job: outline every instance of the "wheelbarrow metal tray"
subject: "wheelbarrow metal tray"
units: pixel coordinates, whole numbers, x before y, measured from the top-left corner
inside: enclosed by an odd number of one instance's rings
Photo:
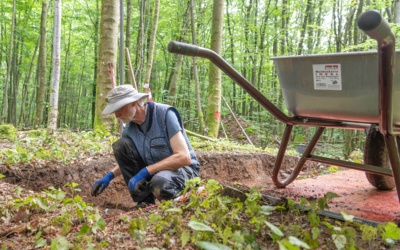
[[[370,123],[379,123],[378,80],[378,56],[377,52],[352,52],[350,53],[341,53],[317,55],[278,57],[272,58],[276,67],[281,88],[286,104],[288,110],[296,116],[353,122]],[[396,55],[394,83],[392,94],[393,106],[393,120],[395,124],[400,124],[400,110],[399,106],[400,98],[400,51],[396,51]]]

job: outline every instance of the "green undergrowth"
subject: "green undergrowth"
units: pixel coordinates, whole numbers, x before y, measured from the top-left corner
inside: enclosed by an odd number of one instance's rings
[[[55,162],[59,162],[67,164],[80,159],[111,153],[112,150],[111,144],[119,138],[116,136],[107,136],[102,133],[97,133],[92,131],[74,132],[67,130],[60,130],[50,135],[47,130],[42,129],[26,131],[18,131],[11,125],[0,125],[0,138],[3,138],[0,150],[0,164],[6,164],[10,166],[17,164],[29,164],[33,166],[40,167],[45,166],[47,161]],[[203,151],[224,152],[229,151],[253,153],[264,153],[277,154],[278,148],[263,148],[255,147],[249,144],[242,144],[224,139],[217,139],[213,141],[204,140],[190,136],[191,145],[197,151]],[[298,155],[297,151],[289,149],[286,153],[288,155]]]
[[[40,167],[44,165],[49,161],[54,162],[69,163],[84,158],[92,157],[104,154],[107,154],[111,152],[111,144],[116,140],[115,136],[104,137],[93,132],[73,132],[66,130],[56,131],[55,133],[49,134],[47,130],[37,129],[39,130],[21,131],[15,135],[13,140],[3,141],[3,145],[0,150],[0,164],[7,164],[8,166],[16,164],[29,164],[33,166]]]
[[[28,235],[33,235],[19,247],[23,248],[70,249],[114,249],[118,246],[123,247],[123,243],[127,243],[130,249],[191,249],[195,246],[199,249],[336,249],[386,249],[399,247],[400,230],[395,223],[387,223],[371,226],[354,222],[353,216],[342,213],[344,221],[337,221],[318,216],[318,210],[328,208],[329,200],[337,196],[331,193],[315,201],[302,200],[300,205],[309,208],[307,212],[300,211],[294,201],[290,200],[277,206],[269,205],[264,202],[259,189],[253,188],[240,199],[224,195],[224,187],[214,180],[205,181],[196,178],[186,183],[185,193],[188,198],[184,201],[169,200],[150,210],[139,210],[135,213],[128,213],[113,217],[101,216],[98,209],[83,201],[76,183],[68,183],[63,190],[50,188],[40,193],[24,196],[21,189],[17,187],[15,197],[0,209],[0,219],[5,222],[22,210],[29,212],[30,216],[40,218],[38,223],[31,222]],[[6,249],[14,245],[5,245],[2,249]]]
[[[249,144],[243,144],[232,141],[225,139],[217,139],[214,141],[201,140],[201,139],[195,137],[191,137],[190,139],[192,147],[195,149],[203,151],[214,151],[218,152],[229,151],[233,151],[253,153],[263,153],[278,154],[278,148],[272,148],[268,147],[264,148],[257,147]],[[288,149],[286,152],[287,155],[300,155],[296,151],[292,149]]]

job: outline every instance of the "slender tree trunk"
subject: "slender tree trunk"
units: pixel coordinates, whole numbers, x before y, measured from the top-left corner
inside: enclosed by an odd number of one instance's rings
[[[14,39],[14,47],[15,49],[13,54],[12,65],[12,69],[11,73],[12,77],[10,80],[10,87],[9,102],[8,115],[8,119],[9,123],[14,125],[15,127],[16,125],[16,109],[17,103],[16,105],[18,89],[19,81],[19,72],[18,67],[19,63],[18,58],[18,54],[21,49],[20,50],[21,45],[23,42],[23,38],[19,37],[20,36],[16,34],[16,39]]]
[[[210,64],[209,82],[208,97],[206,122],[208,129],[208,135],[211,137],[217,137],[220,123],[221,101],[221,73],[219,69],[211,63]],[[222,46],[223,27],[224,7],[224,0],[214,0],[213,3],[212,31],[211,38],[211,50],[215,51],[217,54],[221,54]]]
[[[301,29],[299,42],[297,47],[298,49],[298,53],[296,54],[301,55],[303,52],[303,45],[305,37],[308,22],[309,14],[310,16],[312,2],[311,0],[307,0],[306,9],[304,13],[302,26]]]
[[[92,93],[93,99],[91,107],[92,112],[91,115],[91,127],[94,128],[95,121],[96,111],[97,81],[98,60],[98,56],[99,50],[98,52],[99,36],[99,0],[96,0],[96,13],[92,23],[93,23],[93,29],[94,51],[93,49],[94,55],[94,60],[93,65],[94,63],[93,72],[93,88]]]
[[[200,133],[204,134],[205,130],[204,116],[201,105],[200,86],[197,67],[197,58],[193,56],[193,74],[195,82],[196,96],[197,114],[199,125],[199,129]],[[190,0],[190,9],[192,36],[192,44],[197,45],[194,14],[194,0]]]
[[[177,55],[177,61],[176,61],[174,69],[171,73],[172,74],[170,80],[169,89],[169,93],[167,99],[167,103],[170,105],[174,106],[175,104],[177,88],[177,84],[181,70],[183,59],[183,55]]]
[[[400,1],[398,0],[396,0],[394,4],[394,22],[396,23],[400,23]]]
[[[35,49],[32,56],[30,64],[29,71],[25,78],[22,89],[22,94],[20,110],[20,114],[18,122],[18,124],[24,124],[25,120],[25,114],[27,111],[29,107],[25,104],[30,102],[27,101],[28,95],[28,87],[31,77],[33,69],[34,63],[35,58],[36,56],[40,41],[40,35],[39,38],[36,44]]]
[[[112,88],[111,80],[109,74],[109,63],[113,64],[115,68],[117,58],[118,46],[118,36],[119,10],[119,0],[102,0],[102,7],[100,25],[100,39],[99,56],[96,98],[95,127],[94,125],[95,130],[103,131],[112,129],[116,125],[116,121],[113,115],[109,115],[105,116],[100,114],[106,105],[106,98],[107,94]]]
[[[53,46],[53,66],[51,83],[50,90],[49,112],[48,123],[48,131],[53,132],[57,129],[58,109],[59,88],[60,72],[60,68],[61,34],[62,5],[61,0],[54,0],[54,23]]]
[[[8,110],[8,103],[9,95],[8,97],[9,91],[9,85],[11,81],[11,71],[12,65],[13,49],[14,39],[13,41],[16,22],[16,0],[14,0],[13,3],[13,10],[11,28],[10,32],[9,53],[7,63],[7,71],[4,90],[3,97],[3,105],[2,114],[0,117],[0,123],[1,125],[4,121],[8,122],[6,121]]]
[[[132,34],[131,30],[132,20],[132,0],[127,0],[126,18],[125,37],[125,48],[128,48],[129,52],[131,49],[131,38]],[[125,74],[125,83],[128,84],[133,84],[131,83],[135,80],[128,76],[130,76],[131,75],[129,71],[129,67],[126,67]],[[128,59],[126,56],[125,61],[126,61],[126,65],[128,65]]]
[[[260,61],[258,69],[257,84],[259,90],[263,89],[262,88],[262,78],[263,74],[264,64],[265,54],[264,56],[265,50],[265,42],[266,30],[268,23],[269,18],[269,14],[268,13],[271,0],[269,0],[265,8],[264,12],[261,26],[260,31],[260,38],[259,49]],[[261,125],[262,114],[261,116],[261,109],[262,109],[261,105],[257,105],[258,117],[258,121]]]
[[[40,28],[40,40],[38,60],[38,72],[37,76],[38,82],[38,89],[37,94],[36,109],[34,123],[34,127],[38,127],[43,121],[43,115],[47,84],[46,79],[47,78],[46,73],[46,59],[47,55],[46,50],[46,23],[48,10],[46,1],[42,1],[42,10]]]
[[[321,27],[322,19],[322,10],[323,0],[319,0],[318,7],[318,12],[317,19],[316,23],[317,27]],[[320,46],[321,36],[321,28],[317,29],[315,37],[315,42],[314,47],[316,47]],[[314,52],[313,50],[312,52]]]
[[[229,10],[230,9],[229,5],[230,1],[228,0],[226,2],[227,5],[226,10],[227,24],[227,28],[229,35],[229,44],[230,56],[230,60],[232,65],[235,65],[235,55],[234,50],[235,52],[234,39],[233,30],[235,26],[231,23],[231,16]],[[237,89],[236,83],[232,81],[232,101],[231,105],[235,111],[238,107],[235,105],[237,105],[236,98],[237,98],[237,94],[236,87]]]
[[[139,0],[140,10],[140,15],[139,30],[137,40],[137,44],[136,57],[135,61],[136,69],[135,75],[137,80],[138,88],[141,85],[142,73],[144,58],[144,50],[146,34],[145,31],[145,26],[146,6],[146,0]]]
[[[183,60],[183,56],[178,54],[174,69],[171,73],[170,80],[168,83],[168,92],[167,103],[170,105],[175,105],[177,86],[178,81],[181,70]],[[189,19],[188,18],[184,18],[184,21],[182,31],[179,38],[177,39],[180,41],[184,41],[188,28],[189,22],[188,24]],[[188,17],[188,15],[191,13],[185,12],[184,17]]]
[[[70,59],[71,48],[72,24],[73,20],[71,20],[70,19],[68,31],[69,30],[68,38],[69,39],[64,42],[66,48],[65,50],[63,62],[64,67],[63,68],[63,72],[61,73],[62,77],[62,80],[60,81],[61,89],[61,93],[67,93],[67,89],[69,88],[69,77],[70,79],[68,72],[70,72],[71,68],[71,64]],[[62,123],[63,125],[70,124],[70,119],[68,119],[76,113],[72,112],[68,112],[68,110],[70,110],[77,105],[75,101],[74,104],[71,108],[70,106],[67,100],[68,100],[68,96],[73,96],[75,89],[76,88],[72,88],[72,91],[70,91],[69,95],[62,95],[60,99],[59,111],[58,128]]]
[[[155,8],[154,12],[153,25],[151,32],[149,48],[148,53],[147,65],[146,69],[146,73],[145,77],[144,84],[149,84],[150,82],[151,73],[153,61],[154,53],[155,39],[156,37],[158,24],[159,14],[160,0],[156,0]]]
[[[359,0],[358,3],[356,15],[356,17],[353,24],[353,35],[354,39],[353,44],[355,45],[359,44],[359,29],[357,23],[357,21],[359,17],[362,13],[364,5],[364,1],[363,0]],[[364,35],[363,33],[362,31],[362,35]]]

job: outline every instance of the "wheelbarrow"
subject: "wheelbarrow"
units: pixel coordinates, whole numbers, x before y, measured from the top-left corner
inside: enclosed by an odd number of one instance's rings
[[[395,52],[395,38],[388,22],[375,10],[363,12],[358,21],[358,25],[368,36],[377,41],[378,45],[378,50],[374,52],[359,52],[301,56],[281,57],[272,58],[276,67],[281,88],[288,109],[294,116],[288,116],[271,102],[247,80],[214,51],[193,45],[174,41],[170,42],[168,46],[169,52],[183,55],[207,58],[225,73],[277,119],[286,124],[273,171],[272,181],[277,188],[284,188],[297,178],[305,163],[311,161],[364,171],[369,182],[378,189],[385,190],[396,188],[400,203],[400,160],[399,156],[400,112],[399,106],[400,98],[400,76],[395,76],[394,72],[400,70],[400,54]],[[367,132],[364,153],[364,164],[314,155],[313,151],[322,134],[326,128],[362,130]],[[286,179],[280,180],[280,170],[292,131],[294,126],[315,127],[315,132],[291,174]]]

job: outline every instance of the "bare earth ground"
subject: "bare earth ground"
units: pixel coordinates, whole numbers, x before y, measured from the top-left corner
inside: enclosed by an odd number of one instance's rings
[[[94,158],[89,158],[69,165],[55,164],[49,164],[40,169],[28,165],[15,167],[0,165],[0,172],[7,177],[0,180],[0,206],[4,206],[16,196],[15,187],[19,186],[23,188],[21,195],[26,197],[36,192],[40,192],[50,187],[61,188],[67,183],[74,182],[78,183],[81,190],[79,194],[85,202],[92,203],[99,209],[102,214],[103,218],[117,218],[122,214],[139,213],[130,197],[122,178],[116,178],[104,192],[98,198],[91,197],[90,192],[93,182],[109,171],[116,164],[112,154]],[[265,187],[273,187],[270,176],[275,160],[275,156],[264,153],[253,154],[237,152],[197,152],[199,160],[202,166],[200,174],[203,179],[215,179],[224,184],[247,183],[250,187],[252,182],[263,183]],[[6,246],[10,249],[32,249],[32,243],[34,235],[29,229],[29,225],[38,224],[43,218],[38,219],[34,214],[19,218],[17,214],[0,226],[0,246]],[[109,237],[107,241],[117,249],[140,249],[138,248],[131,248],[129,242],[118,242]],[[154,239],[154,247],[162,247],[162,235],[153,234],[148,240]],[[289,156],[285,161],[283,169],[290,169],[295,163],[297,159]],[[50,234],[57,233],[57,229],[50,226],[42,231]],[[147,209],[148,213],[156,211],[156,207]],[[107,224],[107,230],[118,230]],[[180,249],[180,248],[169,247],[166,249]],[[51,216],[41,214],[40,217]],[[306,170],[303,174],[308,175]]]
[[[150,207],[140,210],[136,208],[121,177],[115,179],[105,191],[98,197],[91,197],[90,192],[93,182],[105,175],[116,163],[112,154],[104,154],[64,164],[48,162],[40,168],[29,165],[10,166],[0,163],[0,173],[7,177],[0,179],[0,213],[8,203],[18,196],[15,192],[16,188],[22,187],[20,195],[23,198],[49,189],[51,187],[65,189],[64,184],[73,182],[78,183],[80,190],[79,194],[85,202],[93,204],[95,208],[99,209],[101,215],[106,221],[106,229],[96,234],[98,242],[106,240],[111,246],[105,249],[141,249],[127,232],[129,228],[122,228],[119,217],[127,215],[136,218],[140,217],[147,218],[149,214],[158,212],[157,206]],[[197,155],[201,164],[200,174],[202,179],[214,179],[225,185],[234,186],[246,190],[253,186],[262,186],[265,194],[277,197],[286,196],[272,184],[271,178],[276,156],[266,153],[196,151]],[[45,214],[26,213],[22,211],[0,219],[0,249],[34,249],[35,243],[35,228],[40,228],[48,242],[60,233],[61,228],[55,228],[51,222],[51,213]],[[153,247],[153,249],[181,249],[180,245],[172,239],[167,242],[163,235],[151,231],[146,236],[146,247]],[[314,163],[307,163],[298,179],[308,180],[306,178],[315,177],[321,169]],[[286,156],[281,169],[282,178],[288,175],[297,163],[298,157]],[[331,240],[331,233],[321,233],[319,237],[323,238],[319,249],[334,249]],[[267,234],[263,233],[259,243],[263,249],[276,249],[277,245],[263,245],[262,241],[272,241]],[[230,126],[229,120],[224,121],[227,131],[231,131],[230,139],[238,138],[238,129]],[[364,246],[360,249],[386,249],[380,244],[369,247]],[[195,246],[188,244],[184,249],[199,249]],[[250,135],[253,142],[257,144],[257,135]],[[352,194],[348,192],[342,199],[351,198]],[[77,223],[76,227],[71,229],[77,231],[81,223]],[[0,147],[6,147],[11,146],[0,143]],[[294,215],[293,220],[302,220]],[[310,198],[320,198],[320,194]],[[76,231],[71,237],[77,237]],[[278,217],[275,225],[279,225]],[[311,189],[318,188],[312,185]],[[47,247],[43,249],[51,249]]]
[[[52,186],[56,188],[61,188],[67,183],[74,182],[78,183],[81,190],[80,196],[86,201],[105,208],[118,208],[124,210],[132,209],[135,205],[132,201],[127,190],[126,186],[121,177],[115,179],[105,191],[98,197],[92,197],[90,194],[91,187],[96,180],[104,176],[116,163],[112,155],[105,155],[98,158],[91,158],[69,165],[54,164],[46,166],[42,168],[35,168],[31,166],[8,167],[4,165],[0,165],[0,173],[8,176],[0,181],[20,186],[26,189],[39,192]],[[258,153],[253,154],[236,152],[197,152],[198,157],[201,164],[201,169],[200,174],[202,179],[214,179],[223,184],[231,184],[236,182],[240,183],[263,182],[265,187],[272,187],[271,175],[273,166],[275,162],[275,157],[265,153],[262,154]],[[294,157],[288,157],[285,161],[282,169],[289,169],[295,164],[297,159]]]

